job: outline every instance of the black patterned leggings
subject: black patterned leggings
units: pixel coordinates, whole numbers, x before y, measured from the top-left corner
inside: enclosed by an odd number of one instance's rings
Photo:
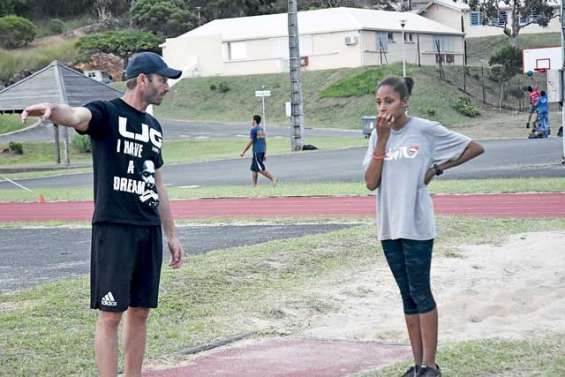
[[[386,259],[400,290],[403,302],[404,313],[409,315],[416,314],[421,314],[429,312],[436,308],[436,304],[430,289],[430,271],[433,246],[433,239],[424,241],[405,239],[396,239],[394,240],[385,240],[381,241]]]

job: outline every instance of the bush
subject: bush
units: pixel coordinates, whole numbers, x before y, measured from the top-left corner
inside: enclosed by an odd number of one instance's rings
[[[366,70],[362,72],[346,76],[337,82],[330,85],[322,91],[320,93],[320,98],[353,97],[361,97],[367,95],[371,95],[375,93],[376,87],[381,80],[388,75],[400,75],[402,74],[400,66],[394,65],[387,65],[376,68]]]
[[[77,135],[73,138],[72,142],[72,146],[81,153],[90,153],[92,151],[90,137],[86,135]]]
[[[460,97],[455,103],[453,106],[454,109],[461,114],[470,117],[476,117],[480,115],[480,113],[472,103],[468,97]]]
[[[55,18],[56,19],[51,19],[48,23],[47,27],[50,33],[55,34],[60,34],[65,32],[65,24],[62,20]]]
[[[432,117],[436,115],[436,110],[433,108],[427,108],[423,109],[424,111],[427,115]]]
[[[17,48],[25,46],[34,39],[37,33],[37,30],[34,24],[30,21],[21,17],[11,15],[11,16],[0,17],[0,46],[7,48]]]
[[[143,30],[152,32],[169,37],[175,37],[198,26],[198,18],[183,6],[182,2],[178,2],[167,0],[137,0],[130,12],[131,19],[136,26]]]
[[[24,153],[23,150],[23,146],[21,143],[11,142],[10,142],[8,146],[9,153],[14,154],[21,155]]]
[[[228,82],[223,81],[218,84],[218,90],[222,93],[227,93],[230,89],[227,83]]]

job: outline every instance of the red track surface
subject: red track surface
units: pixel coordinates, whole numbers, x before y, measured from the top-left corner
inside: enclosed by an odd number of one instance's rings
[[[144,377],[298,377],[336,377],[347,376],[363,370],[380,368],[400,360],[407,359],[410,354],[409,346],[393,345],[387,345],[370,342],[331,341],[317,340],[294,340],[274,339],[251,345],[222,348],[205,355],[199,356],[189,366],[160,371],[149,371],[144,373]]]
[[[367,196],[355,197],[312,197],[248,198],[181,200],[172,201],[172,208],[176,219],[185,219],[248,217],[358,217],[373,216],[375,212],[375,198]],[[535,194],[495,194],[473,195],[437,195],[433,197],[436,214],[453,215],[463,215],[483,217],[528,217],[532,218],[549,217],[565,217],[565,193]],[[0,203],[0,222],[27,221],[47,221],[51,220],[68,221],[90,220],[93,209],[93,202],[78,202],[16,203]]]

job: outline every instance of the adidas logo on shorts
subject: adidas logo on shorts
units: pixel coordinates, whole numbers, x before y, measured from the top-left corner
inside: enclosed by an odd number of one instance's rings
[[[101,304],[105,306],[110,306],[114,307],[117,306],[117,302],[116,302],[112,293],[110,292],[108,292],[101,300]]]

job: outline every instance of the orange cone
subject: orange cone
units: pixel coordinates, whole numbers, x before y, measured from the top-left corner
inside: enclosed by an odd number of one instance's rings
[[[45,203],[45,199],[43,194],[40,194],[38,198],[38,203]]]

